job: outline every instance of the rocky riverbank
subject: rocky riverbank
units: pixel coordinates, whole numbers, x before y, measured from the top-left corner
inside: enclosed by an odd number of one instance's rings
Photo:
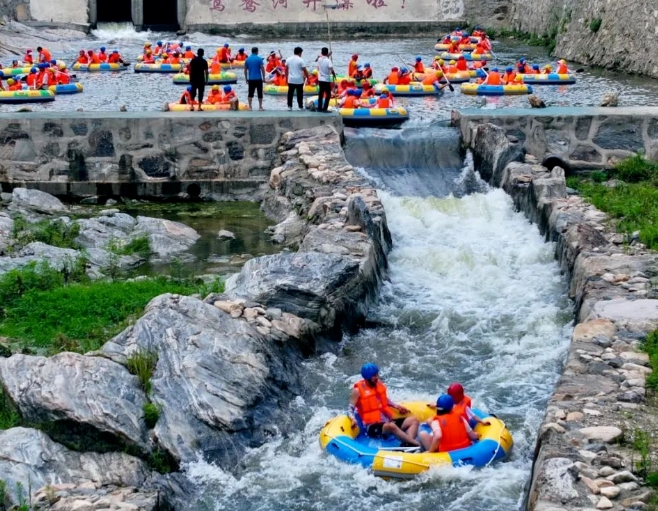
[[[516,139],[510,140],[502,129],[490,124],[473,127],[470,147],[477,152],[476,158],[487,162],[490,172],[485,177],[511,195],[518,209],[537,225],[548,241],[555,243],[557,260],[570,278],[570,295],[574,300],[576,322],[565,368],[551,399],[538,437],[532,482],[527,501],[528,511],[541,511],[605,509],[645,509],[653,493],[633,471],[638,468],[638,454],[629,447],[638,431],[653,428],[655,409],[647,404],[646,379],[651,372],[648,355],[640,350],[642,341],[648,333],[658,328],[658,294],[655,289],[655,279],[658,274],[655,254],[636,241],[630,240],[612,230],[607,216],[577,196],[568,195],[563,170],[557,166],[551,171],[541,166],[533,156],[524,154]]]
[[[338,338],[342,329],[358,326],[387,269],[387,256],[391,243],[384,212],[374,189],[358,176],[345,159],[338,132],[327,126],[285,134],[279,148],[282,165],[273,170],[264,208],[282,221],[273,234],[282,243],[299,251],[253,259],[227,284],[226,294],[199,297],[164,294],[151,301],[141,318],[94,353],[61,353],[51,358],[18,354],[0,360],[0,381],[8,407],[17,410],[25,426],[0,432],[0,473],[6,485],[8,505],[19,503],[21,491],[35,493],[32,500],[43,509],[128,509],[149,510],[179,508],[193,497],[180,473],[158,474],[153,468],[176,470],[181,463],[195,461],[200,455],[228,470],[238,469],[244,449],[259,445],[295,425],[286,405],[304,388],[298,370],[302,356],[316,351],[320,337]],[[145,381],[128,370],[136,359],[151,361],[152,370]],[[147,417],[147,405],[154,406],[158,414]]]

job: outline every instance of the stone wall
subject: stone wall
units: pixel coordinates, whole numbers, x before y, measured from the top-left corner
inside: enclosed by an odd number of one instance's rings
[[[492,110],[472,109],[453,111],[453,124],[459,127],[464,141],[467,145],[473,142],[473,126],[490,123],[504,128],[507,134],[517,138],[527,152],[544,161],[552,157],[561,161],[567,171],[583,169],[608,168],[617,160],[641,151],[651,159],[658,159],[658,107],[596,108],[556,108],[542,109],[516,109]]]
[[[329,124],[342,134],[342,123],[339,117],[312,113],[236,112],[222,114],[208,113],[97,113],[51,113],[0,114],[0,185],[6,193],[17,187],[37,188],[59,196],[81,197],[101,195],[108,196],[175,196],[182,193],[216,199],[239,198],[257,199],[259,190],[279,160],[277,149],[282,135],[289,131]]]
[[[655,286],[658,269],[655,264],[656,255],[641,244],[611,230],[609,218],[579,197],[567,195],[564,172],[559,166],[550,171],[529,154],[524,160],[514,148],[519,143],[507,138],[503,130],[491,124],[482,124],[475,130],[471,145],[478,158],[497,170],[489,175],[491,183],[502,188],[512,197],[517,208],[538,226],[547,241],[555,243],[556,258],[570,280],[569,294],[574,301],[576,325],[563,373],[550,400],[537,440],[531,487],[526,502],[526,511],[589,511],[593,509],[645,509],[652,493],[633,472],[638,455],[628,448],[637,429],[652,431],[655,426],[655,410],[646,403],[646,379],[651,372],[648,355],[639,351],[641,339],[658,327],[658,290]]]

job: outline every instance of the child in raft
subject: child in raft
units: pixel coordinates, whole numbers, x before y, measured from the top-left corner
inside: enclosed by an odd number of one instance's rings
[[[474,414],[471,409],[472,405],[472,399],[467,395],[465,395],[463,386],[459,383],[452,383],[447,390],[447,394],[453,399],[455,410],[469,422],[469,425],[473,427],[477,424],[490,425],[490,421],[481,419]]]
[[[453,398],[447,394],[443,394],[436,400],[436,415],[427,421],[433,433],[419,432],[420,443],[427,452],[448,452],[469,447],[473,441],[479,440],[480,436],[476,431],[475,433],[461,412],[460,408],[455,406]]]

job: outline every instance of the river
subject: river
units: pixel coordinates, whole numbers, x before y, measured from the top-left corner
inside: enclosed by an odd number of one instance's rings
[[[526,105],[526,97],[472,98],[456,92],[437,98],[400,99],[411,110],[412,120],[399,131],[346,130],[348,159],[378,186],[395,244],[390,259],[390,280],[384,284],[379,302],[369,313],[367,328],[344,338],[334,351],[309,358],[304,364],[306,392],[290,404],[290,413],[301,415],[306,425],[303,430],[283,431],[272,441],[250,452],[236,471],[226,472],[200,459],[183,467],[189,478],[198,484],[198,499],[189,509],[216,511],[340,510],[395,511],[410,509],[418,511],[509,511],[521,509],[531,472],[533,452],[539,425],[564,361],[569,342],[573,306],[566,296],[567,284],[554,259],[553,248],[520,213],[515,212],[511,199],[500,190],[490,190],[478,178],[459,149],[458,133],[444,124],[452,108],[471,106],[494,108]],[[363,468],[345,465],[321,452],[317,434],[328,419],[345,411],[351,385],[358,379],[360,366],[367,361],[376,362],[394,400],[433,400],[454,381],[460,381],[479,408],[494,412],[508,424],[516,444],[509,460],[484,469],[441,467],[410,481],[390,481],[377,478]],[[124,104],[131,110],[155,110],[181,92],[168,75],[138,75],[129,71],[116,75],[82,75],[86,89],[81,97],[59,98],[54,104],[34,107],[46,110],[74,109],[101,110]],[[593,105],[608,90],[620,90],[622,104],[657,104],[657,82],[585,69],[575,86],[536,89],[545,102],[556,105]],[[417,53],[427,60],[433,55],[433,38],[404,41],[333,41],[334,59],[342,67],[355,50],[373,65],[379,77],[403,56],[410,61]],[[94,32],[96,37],[60,42],[62,54],[70,58],[80,49],[105,44],[134,58],[144,40],[171,39],[167,34],[135,34],[132,30],[112,27]],[[549,61],[543,49],[497,42],[494,48],[503,65],[523,54],[541,64]],[[254,42],[251,38],[228,39],[192,33],[184,39],[212,50],[226,41],[248,49]],[[261,43],[261,50],[280,49],[288,56],[296,42]],[[325,41],[305,42],[307,60],[312,60]],[[286,106],[281,98],[266,98],[266,109],[281,109]],[[239,83],[237,90],[244,99],[244,83]]]

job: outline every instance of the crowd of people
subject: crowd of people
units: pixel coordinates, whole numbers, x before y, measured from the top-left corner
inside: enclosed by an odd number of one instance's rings
[[[481,419],[471,411],[472,399],[464,393],[463,385],[456,383],[451,384],[445,393],[441,394],[435,402],[427,405],[437,410],[435,415],[427,421],[430,432],[421,431],[418,419],[405,407],[392,401],[388,396],[386,387],[379,376],[379,368],[374,363],[365,363],[361,369],[362,379],[354,384],[349,400],[348,413],[353,428],[360,427],[368,437],[377,439],[386,436],[393,436],[400,441],[402,447],[415,447],[428,452],[447,452],[468,447],[480,438],[479,434],[472,429],[479,423],[489,425],[489,421]],[[406,417],[394,418],[394,410]]]

